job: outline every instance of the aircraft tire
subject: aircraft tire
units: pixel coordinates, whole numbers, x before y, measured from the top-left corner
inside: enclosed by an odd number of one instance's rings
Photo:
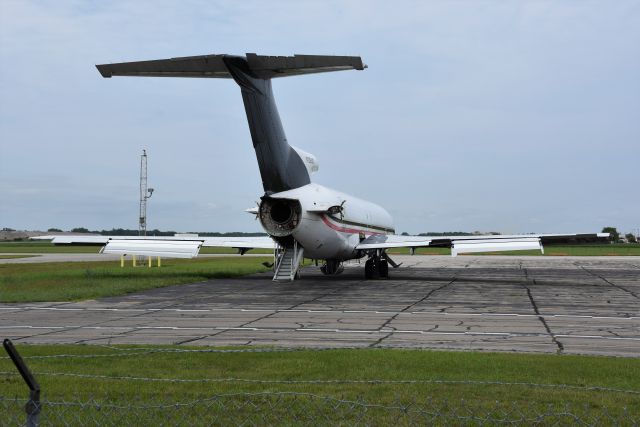
[[[381,278],[381,259],[373,257],[366,261],[365,266],[365,279],[370,280],[375,280]]]
[[[387,278],[389,277],[388,268],[388,262],[385,260],[380,260],[378,265],[379,267],[379,277],[382,278]]]
[[[365,279],[368,280],[372,279],[373,278],[372,269],[372,259],[368,259],[365,263]]]

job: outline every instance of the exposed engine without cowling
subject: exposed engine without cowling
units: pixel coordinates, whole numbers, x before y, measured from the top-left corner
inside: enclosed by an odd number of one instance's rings
[[[261,202],[259,208],[259,218],[261,223],[264,228],[271,236],[278,237],[290,236],[299,224],[302,216],[302,209],[299,201],[290,199],[277,199],[264,197]]]

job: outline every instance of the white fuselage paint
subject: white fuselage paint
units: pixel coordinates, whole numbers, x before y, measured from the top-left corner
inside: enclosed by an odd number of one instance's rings
[[[344,260],[356,258],[362,255],[354,248],[366,237],[376,234],[394,234],[392,217],[385,209],[375,204],[313,183],[295,189],[270,195],[274,199],[285,199],[298,200],[302,208],[302,218],[299,224],[292,233],[293,238],[304,248],[305,257],[319,259],[335,259]],[[326,211],[330,206],[343,206],[342,213],[331,214]]]

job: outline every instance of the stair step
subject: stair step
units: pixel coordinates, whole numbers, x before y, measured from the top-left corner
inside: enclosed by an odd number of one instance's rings
[[[295,260],[298,259],[294,253],[294,247],[288,247],[283,249],[285,250],[280,254],[273,279],[274,280],[290,281],[296,273],[299,266],[297,265],[293,265]],[[300,252],[296,255],[299,257],[303,254]],[[298,250],[302,251],[302,247]]]

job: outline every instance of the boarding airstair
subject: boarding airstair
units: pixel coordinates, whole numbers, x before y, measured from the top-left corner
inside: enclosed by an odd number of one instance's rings
[[[298,243],[294,240],[293,244],[289,246],[279,246],[276,250],[276,266],[273,281],[293,281],[298,273],[300,264],[303,259],[303,255],[304,249],[298,245]]]

